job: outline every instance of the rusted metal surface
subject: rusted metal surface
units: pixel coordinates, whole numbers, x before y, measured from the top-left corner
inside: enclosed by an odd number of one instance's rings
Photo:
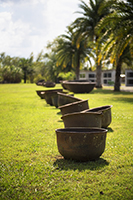
[[[45,99],[45,95],[43,94],[45,94],[45,90],[37,90],[36,92],[38,96],[42,99]]]
[[[57,93],[58,95],[58,107],[62,106],[63,105],[75,102],[83,100],[78,98],[77,98],[71,95],[65,94],[59,92]]]
[[[51,97],[53,106],[56,106],[54,107],[58,108],[58,93],[56,92],[54,92]],[[67,94],[67,92],[61,91],[60,92],[60,93]]]
[[[67,86],[68,85],[64,83],[68,81],[60,81],[61,85],[62,85],[63,89],[68,90]]]
[[[106,139],[106,135],[107,131],[106,129],[96,128],[90,127],[92,128],[72,128],[56,129],[57,143],[59,153],[65,158],[68,159],[73,159],[78,161],[82,161],[95,160],[99,158],[101,156],[105,149]]]
[[[54,90],[43,90],[45,91],[44,96],[47,103],[48,104],[50,104],[52,106],[53,105],[52,100],[52,95],[53,95],[58,92],[60,91],[61,93],[63,89],[56,89]]]
[[[79,112],[75,113],[70,113],[62,116],[61,119],[63,120],[65,128],[66,127],[97,127],[101,128],[102,124],[102,113],[98,112],[97,113],[95,112],[87,112],[85,113]]]
[[[94,88],[96,84],[95,82],[80,81],[64,81],[61,83],[63,88],[65,88],[70,91],[76,93],[90,93]]]
[[[87,100],[83,100],[75,102],[61,106],[58,108],[61,110],[61,114],[64,115],[70,113],[79,112],[84,110],[89,109],[88,98]]]
[[[112,106],[112,105],[107,105],[99,107],[98,107],[86,110],[82,111],[85,112],[102,112],[102,126],[103,128],[107,128],[110,124],[112,120],[111,110]]]
[[[55,87],[56,83],[54,82],[46,81],[48,82],[45,82],[44,81],[43,86],[48,87]]]

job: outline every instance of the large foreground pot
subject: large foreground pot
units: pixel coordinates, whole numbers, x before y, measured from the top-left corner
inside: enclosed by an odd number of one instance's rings
[[[61,110],[61,114],[64,115],[70,113],[79,112],[84,110],[89,109],[88,100],[87,98],[87,100],[83,100],[75,102],[61,106],[58,108]]]
[[[112,105],[107,105],[99,107],[98,107],[86,110],[82,111],[85,112],[102,112],[102,126],[103,128],[107,128],[110,124],[112,120],[111,110],[112,106]]]
[[[102,113],[98,112],[97,113],[95,112],[81,113],[83,112],[79,112],[75,113],[70,113],[62,116],[61,119],[63,120],[65,128],[66,127],[96,127],[101,128],[102,124]]]
[[[59,92],[57,93],[58,95],[58,107],[62,106],[63,105],[75,102],[80,101],[82,100],[71,95],[65,94]]]
[[[61,83],[63,88],[65,88],[70,91],[76,93],[90,93],[92,91],[96,84],[95,82],[80,81],[65,81]]]
[[[81,161],[95,160],[97,159],[101,156],[105,149],[106,137],[107,130],[106,129],[96,128],[66,128],[64,129],[56,129],[57,143],[59,153],[65,158],[67,159],[71,159],[79,161]]]

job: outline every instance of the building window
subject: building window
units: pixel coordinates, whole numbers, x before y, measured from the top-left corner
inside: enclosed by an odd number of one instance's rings
[[[95,74],[88,74],[88,77],[91,78],[95,78]]]
[[[107,84],[107,80],[105,78],[104,80],[104,84]]]
[[[85,78],[85,74],[80,74],[80,78]]]
[[[133,80],[131,79],[132,80],[127,80],[127,84],[132,85],[133,85]]]
[[[128,72],[127,75],[127,77],[133,77],[133,72]]]
[[[107,77],[107,73],[103,73],[105,74],[102,76]]]
[[[108,73],[108,77],[111,77],[111,73]]]

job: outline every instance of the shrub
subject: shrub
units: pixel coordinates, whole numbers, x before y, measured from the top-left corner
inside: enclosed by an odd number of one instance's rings
[[[66,80],[74,80],[75,78],[75,74],[73,72],[69,72],[65,73],[61,72],[58,76],[59,79]]]
[[[8,83],[20,83],[21,81],[22,76],[22,72],[21,68],[17,67],[13,66],[15,65],[7,66],[8,65],[4,66],[5,67],[1,68],[2,77],[2,81]]]

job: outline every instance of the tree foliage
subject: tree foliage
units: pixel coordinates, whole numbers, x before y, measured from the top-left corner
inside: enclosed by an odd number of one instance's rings
[[[129,0],[126,1],[110,0],[106,2],[110,7],[112,12],[101,20],[99,24],[97,25],[96,30],[100,35],[99,43],[102,44],[101,51],[100,55],[101,53],[100,59],[103,58],[104,60],[109,58],[111,63],[113,63],[116,67],[116,76],[114,90],[119,92],[120,88],[120,76],[122,63],[127,63],[125,64],[131,65],[132,64],[133,56],[133,1]],[[105,5],[102,5],[101,9],[105,7]],[[102,34],[103,32],[104,30],[104,34]]]
[[[68,25],[66,34],[62,35],[59,36],[58,44],[56,50],[56,57],[59,64],[60,65],[64,68],[71,66],[74,71],[75,71],[77,81],[79,78],[79,72],[81,64],[82,64],[85,62],[85,58],[87,58],[91,65],[90,54],[91,56],[93,55],[91,51],[92,50],[90,46],[89,47],[88,39],[86,38],[80,38],[80,41],[76,32],[74,32],[73,27],[69,26]]]

